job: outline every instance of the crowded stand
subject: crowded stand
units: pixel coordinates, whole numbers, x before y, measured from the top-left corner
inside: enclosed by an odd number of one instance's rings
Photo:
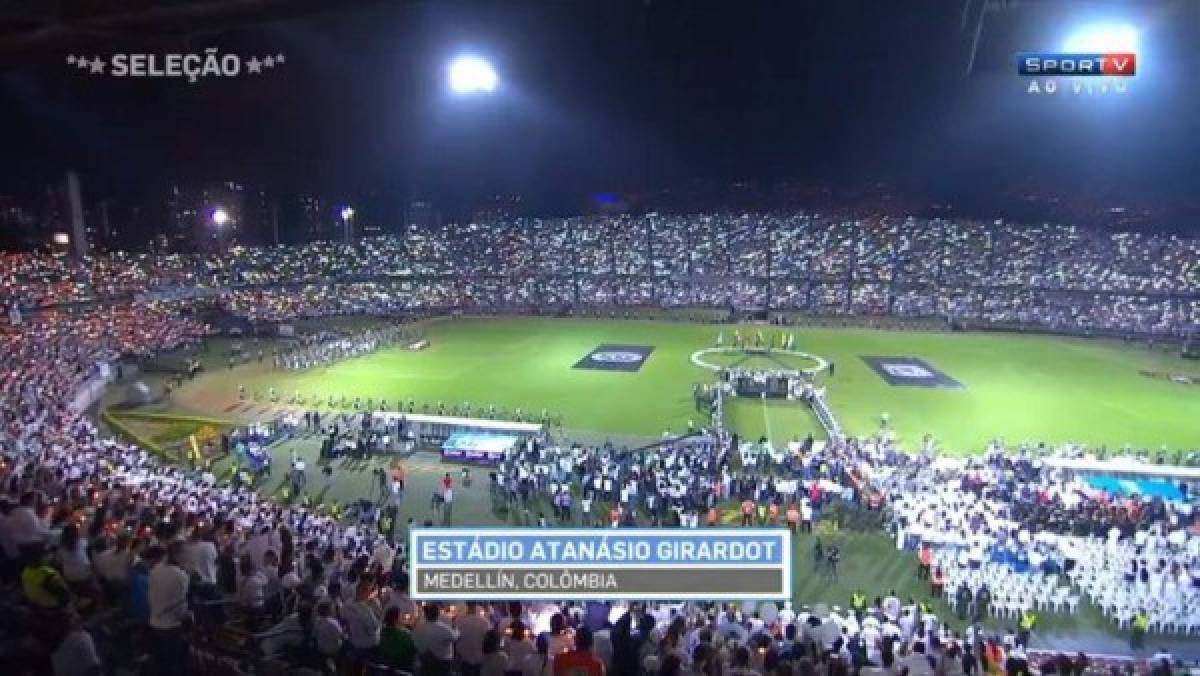
[[[927,317],[1052,331],[1182,337],[1197,331],[1197,294],[1200,289],[1200,240],[1176,235],[1106,232],[1061,224],[1028,226],[960,220],[880,217],[854,220],[798,211],[794,213],[588,216],[568,219],[528,219],[407,228],[401,236],[372,237],[352,244],[317,242],[293,246],[235,247],[217,254],[98,254],[77,264],[58,254],[8,254],[0,276],[0,304],[26,309],[98,299],[122,299],[163,288],[213,289],[233,312],[259,319],[316,316],[349,311],[391,312],[395,307],[452,308],[603,305],[756,307],[814,315]],[[284,306],[260,311],[262,299]],[[306,301],[275,300],[292,294]],[[345,292],[354,300],[329,299]]]

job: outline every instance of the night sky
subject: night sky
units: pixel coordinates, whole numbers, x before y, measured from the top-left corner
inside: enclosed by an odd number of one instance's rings
[[[490,192],[520,192],[535,210],[547,213],[574,211],[585,194],[648,191],[699,179],[717,182],[797,180],[851,186],[882,181],[922,195],[990,207],[1019,184],[1116,200],[1183,200],[1200,193],[1199,10],[1190,2],[1027,2],[988,18],[974,74],[964,73],[970,36],[960,31],[962,4],[956,0],[685,2],[651,0],[359,3],[348,9],[206,32],[199,26],[188,39],[90,38],[0,62],[0,194],[31,192],[72,166],[80,171],[90,195],[155,195],[163,182],[237,179],[283,191],[312,191],[324,194],[423,194],[452,204]],[[1030,97],[1013,73],[1013,51],[1057,48],[1066,30],[1093,17],[1127,19],[1141,29],[1142,70],[1127,95],[1103,97]],[[266,76],[190,83],[180,80],[128,80],[84,75],[64,65],[66,53],[199,52],[211,45],[242,54],[282,52],[288,63]],[[444,63],[462,50],[489,57],[501,75],[503,91],[488,99],[455,100],[444,92]]]

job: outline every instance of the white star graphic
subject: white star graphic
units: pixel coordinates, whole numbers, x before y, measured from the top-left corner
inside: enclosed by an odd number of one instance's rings
[[[260,74],[261,72],[262,63],[255,55],[246,62],[248,74]]]
[[[77,58],[75,55],[71,54],[66,57],[66,63],[69,65],[74,65],[76,62]]]
[[[102,74],[107,63],[98,57],[98,56],[93,58],[90,71],[93,74]]]
[[[283,65],[286,61],[285,56],[281,53],[277,53],[275,56],[275,60],[276,64]]]
[[[275,64],[274,57],[269,55],[263,59],[263,63],[264,67],[269,68],[273,68]]]
[[[90,61],[85,57],[80,57],[76,59],[75,65],[77,69],[85,70],[90,67]]]

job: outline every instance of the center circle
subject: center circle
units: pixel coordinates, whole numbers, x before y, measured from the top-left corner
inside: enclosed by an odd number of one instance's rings
[[[719,372],[728,368],[720,365],[705,361],[704,356],[712,354],[746,354],[745,348],[737,347],[715,347],[695,351],[690,357],[690,361],[695,365],[715,372]],[[816,366],[810,368],[796,369],[790,369],[809,375],[814,375],[829,368],[829,361],[822,357],[814,354],[799,351],[783,349],[772,349],[763,354],[774,354],[809,359],[815,362]]]

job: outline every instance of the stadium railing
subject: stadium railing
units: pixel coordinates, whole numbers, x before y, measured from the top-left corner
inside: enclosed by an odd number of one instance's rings
[[[841,442],[844,438],[844,434],[841,426],[832,412],[824,396],[820,394],[814,393],[811,402],[812,408],[823,427],[828,438],[834,442]]]

